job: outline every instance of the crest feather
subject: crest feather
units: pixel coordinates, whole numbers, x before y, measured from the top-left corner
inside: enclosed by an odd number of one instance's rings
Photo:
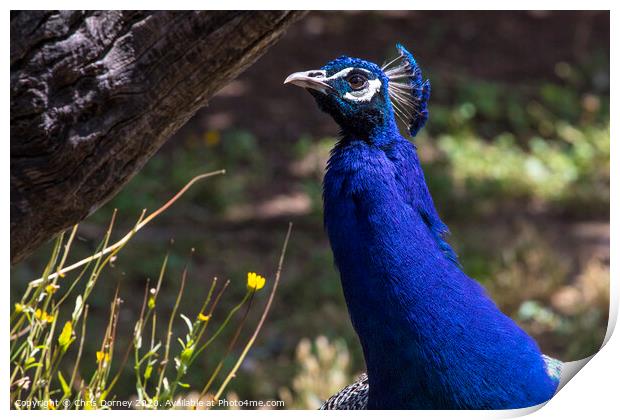
[[[397,48],[399,55],[393,60],[383,66],[382,69],[389,80],[388,87],[388,91],[395,114],[405,124],[406,124],[411,135],[415,136],[420,129],[424,126],[428,118],[428,112],[427,105],[430,94],[430,80],[423,81],[420,67],[418,65],[412,54],[404,48],[401,44],[397,44]]]

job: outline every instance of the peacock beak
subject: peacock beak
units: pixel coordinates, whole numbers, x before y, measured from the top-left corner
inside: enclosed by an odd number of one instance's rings
[[[324,70],[311,70],[309,71],[298,72],[291,74],[285,79],[284,84],[291,84],[305,88],[319,91],[325,93],[334,88],[324,81],[326,78],[326,74]]]

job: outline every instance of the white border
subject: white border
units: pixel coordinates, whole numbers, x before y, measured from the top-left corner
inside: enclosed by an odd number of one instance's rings
[[[422,419],[431,418],[501,418],[521,416],[530,413],[532,419],[559,419],[584,418],[603,419],[618,416],[618,358],[620,354],[620,340],[611,335],[617,319],[619,294],[617,280],[620,273],[615,264],[619,260],[617,241],[618,225],[611,219],[611,297],[610,324],[604,348],[579,372],[576,379],[572,380],[541,410],[533,409],[487,412],[428,411],[422,412],[397,411],[389,412],[389,417]],[[135,2],[110,0],[106,2],[61,1],[52,3],[40,1],[22,1],[13,6],[25,9],[47,9],[53,7],[67,9],[79,9],[83,6],[116,9],[168,9],[172,6],[181,9],[258,9],[282,9],[286,8],[340,10],[346,9],[371,10],[379,6],[385,10],[415,9],[424,10],[477,10],[498,7],[499,3],[492,1],[436,1],[430,2],[398,0],[392,1],[344,1],[322,0],[289,2],[281,1],[233,1],[223,2],[205,1],[201,2],[177,0],[173,3],[159,1]],[[385,416],[383,412],[330,412],[281,410],[283,411],[212,411],[202,415],[215,417],[238,418],[249,416],[260,418],[306,418],[318,416],[350,418]],[[509,10],[546,9],[569,10],[578,9],[586,5],[593,9],[610,10],[616,2],[591,0],[586,3],[574,1],[564,1],[560,2],[523,0],[502,5]],[[0,225],[4,239],[1,246],[6,275],[4,280],[5,304],[9,305],[10,288],[9,283],[10,273],[9,228],[10,210],[8,204],[2,208],[2,215],[5,222]],[[9,147],[10,132],[9,115],[9,102],[5,100],[3,113],[5,140],[2,145],[5,151],[2,155],[7,174],[1,186],[2,196],[9,197],[10,193],[8,178],[10,174]],[[6,342],[1,348],[0,353],[1,388],[4,409],[8,410],[8,347]],[[616,148],[611,144],[611,214],[619,211],[616,179],[618,175]],[[614,29],[620,23],[614,10],[611,12],[611,45],[618,46],[618,31]],[[2,45],[2,57],[9,62],[9,46],[10,28],[5,14],[5,41]],[[9,415],[48,418],[55,412],[17,412],[12,410]],[[618,94],[612,83],[611,95],[612,127],[619,121],[614,112]],[[8,309],[5,305],[2,311],[2,337],[9,335]],[[179,418],[184,411],[150,412],[149,416]],[[101,412],[86,413],[63,412],[63,416],[75,418],[82,415],[99,416]],[[613,47],[610,52],[611,68],[617,68],[618,52]],[[10,64],[4,66],[5,81],[10,79]],[[113,417],[124,416],[126,412],[114,411],[107,415]],[[141,411],[130,414],[141,416]]]

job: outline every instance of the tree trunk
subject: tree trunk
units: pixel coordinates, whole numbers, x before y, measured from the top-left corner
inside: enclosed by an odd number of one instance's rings
[[[302,16],[303,12],[257,11],[120,12],[30,11],[11,13],[10,59],[11,63],[11,262],[15,263],[31,253],[41,243],[83,219],[107,201],[142,167],[161,145],[220,89],[251,64],[281,36],[286,27]]]

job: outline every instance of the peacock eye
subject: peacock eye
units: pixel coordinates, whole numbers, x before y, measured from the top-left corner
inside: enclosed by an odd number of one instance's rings
[[[352,89],[355,90],[360,90],[364,88],[368,85],[368,80],[363,76],[359,74],[353,74],[347,78],[347,81]]]

